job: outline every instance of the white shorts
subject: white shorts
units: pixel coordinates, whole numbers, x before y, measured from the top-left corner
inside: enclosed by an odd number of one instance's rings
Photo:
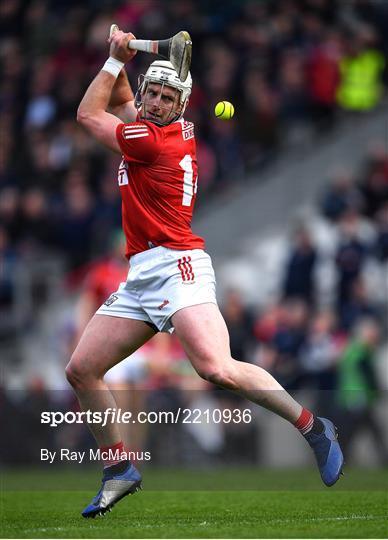
[[[144,321],[153,325],[160,331],[171,332],[173,328],[171,320],[172,315],[182,308],[205,303],[217,303],[215,289],[215,277],[210,256],[201,249],[179,251],[159,246],[132,256],[129,261],[130,265],[126,282],[121,283],[117,291],[111,295],[97,311],[97,314],[121,317]]]

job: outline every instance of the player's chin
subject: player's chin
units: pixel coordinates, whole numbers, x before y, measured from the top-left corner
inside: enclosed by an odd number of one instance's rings
[[[151,113],[147,113],[144,119],[150,122],[154,123],[158,125],[163,126],[168,124],[169,120],[168,117],[166,120],[165,115],[161,116],[155,115]]]
[[[146,116],[146,119],[152,122],[156,122],[161,123],[163,122],[163,117],[159,116],[149,112]]]

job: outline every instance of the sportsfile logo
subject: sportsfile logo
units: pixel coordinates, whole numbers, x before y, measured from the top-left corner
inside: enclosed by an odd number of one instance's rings
[[[41,413],[41,424],[46,424],[51,427],[56,428],[63,424],[99,424],[102,428],[109,424],[189,424],[250,423],[252,420],[252,414],[250,409],[221,409],[217,408],[211,409],[202,409],[196,408],[192,409],[180,407],[173,411],[139,411],[135,413],[117,408],[108,408],[103,411],[69,411],[65,412],[59,411],[46,411]]]

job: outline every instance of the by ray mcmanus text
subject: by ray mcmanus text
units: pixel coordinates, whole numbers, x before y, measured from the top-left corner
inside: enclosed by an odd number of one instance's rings
[[[69,462],[82,464],[88,461],[92,462],[97,461],[121,461],[125,460],[134,461],[151,461],[151,453],[148,451],[124,451],[114,450],[101,451],[101,449],[90,449],[87,451],[75,451],[68,448],[63,448],[53,451],[42,447],[40,454],[41,461],[52,465],[55,462]]]

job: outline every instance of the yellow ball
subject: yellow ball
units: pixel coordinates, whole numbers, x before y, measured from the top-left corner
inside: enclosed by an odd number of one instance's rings
[[[234,107],[230,102],[226,101],[223,101],[216,104],[214,112],[216,117],[224,120],[228,120],[232,118],[234,114]]]

